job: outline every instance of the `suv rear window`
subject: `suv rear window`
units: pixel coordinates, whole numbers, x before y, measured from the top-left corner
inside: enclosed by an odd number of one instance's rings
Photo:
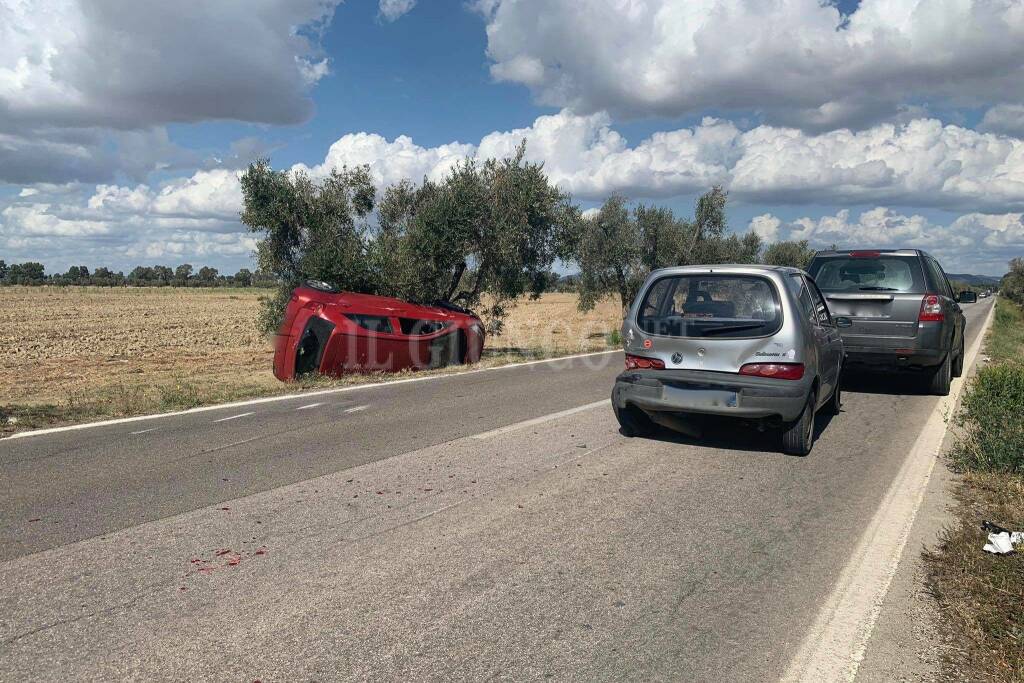
[[[716,337],[720,338],[769,336],[781,328],[782,316],[776,287],[767,278],[749,275],[723,275],[689,275],[667,276],[655,281],[646,292],[637,315],[637,325],[648,334],[681,337]]]
[[[877,291],[912,292],[925,292],[924,280],[920,259],[915,256],[883,255],[878,256],[860,257],[848,256],[826,257],[815,258],[807,270],[821,290],[829,292],[854,292]]]

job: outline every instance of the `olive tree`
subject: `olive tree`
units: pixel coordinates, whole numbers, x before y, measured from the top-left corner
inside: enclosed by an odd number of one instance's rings
[[[815,250],[810,248],[807,239],[798,241],[782,241],[770,244],[765,250],[762,259],[765,264],[771,265],[796,267],[802,269],[806,269],[815,254]]]
[[[426,180],[415,186],[409,179],[385,189],[379,203],[367,167],[336,170],[320,181],[301,172],[274,171],[266,159],[252,164],[241,179],[245,207],[241,219],[252,231],[263,234],[257,249],[260,270],[274,274],[282,284],[277,295],[266,303],[260,323],[265,330],[277,325],[291,289],[306,279],[324,280],[343,289],[427,302],[445,299],[474,309],[486,305],[482,312],[492,331],[499,329],[509,301],[525,294],[537,296],[552,282],[549,273],[555,258],[564,254],[565,236],[579,220],[579,210],[549,181],[541,165],[525,161],[525,142],[508,159],[464,160],[439,181]]]
[[[655,269],[676,265],[731,262],[751,263],[756,261],[761,244],[756,235],[748,234],[741,238],[732,235],[726,236],[726,193],[717,185],[697,199],[693,220],[678,218],[669,208],[640,205],[630,210],[624,197],[617,195],[608,198],[596,213],[581,220],[575,234],[571,249],[565,250],[580,269],[578,286],[580,310],[589,310],[602,298],[610,295],[617,296],[623,309],[628,308],[646,277]]]

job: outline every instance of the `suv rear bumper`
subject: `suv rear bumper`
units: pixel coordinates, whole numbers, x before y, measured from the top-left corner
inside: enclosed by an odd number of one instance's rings
[[[612,403],[618,410],[633,406],[645,411],[710,414],[743,418],[780,418],[785,421],[792,421],[798,418],[804,409],[813,379],[806,376],[798,381],[736,375],[731,373],[679,370],[628,370],[617,376],[612,395]]]
[[[881,368],[903,368],[932,367],[940,364],[945,357],[947,351],[938,349],[915,349],[908,347],[904,349],[881,349],[873,347],[855,346],[847,346],[846,364],[864,365]]]
[[[843,339],[848,363],[888,368],[932,367],[940,364],[948,351],[945,347],[944,341],[948,336],[941,322],[924,322],[918,324],[916,337],[874,337],[844,334]]]

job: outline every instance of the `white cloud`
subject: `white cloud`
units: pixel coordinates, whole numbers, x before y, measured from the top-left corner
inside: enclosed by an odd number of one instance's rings
[[[127,268],[156,259],[192,260],[223,267],[235,267],[256,249],[256,236],[249,233],[237,220],[242,202],[237,171],[215,169],[198,171],[190,177],[173,179],[155,188],[142,183],[134,186],[98,185],[90,195],[71,194],[63,187],[39,188],[0,211],[0,251],[9,262],[32,259],[42,261],[51,269],[73,263],[95,266],[103,265]]]
[[[1024,137],[1024,105],[1001,104],[988,109],[982,119],[979,129],[1018,137]]]
[[[635,0],[547,0],[538,3],[513,0],[479,0],[475,5],[485,18],[492,77],[530,87],[540,102],[586,113],[605,110],[619,116],[677,116],[714,109],[763,112],[769,122],[816,130],[865,125],[895,113],[900,105],[928,99],[957,106],[1020,101],[1024,86],[1024,6],[1015,0],[976,2],[969,0],[862,0],[856,12],[844,19],[833,5],[819,0]]]
[[[323,163],[312,167],[301,164],[294,165],[292,171],[301,170],[316,176],[322,176],[337,168],[367,165],[378,189],[405,179],[418,183],[425,177],[436,180],[444,176],[457,162],[474,153],[475,147],[455,142],[427,149],[417,145],[408,136],[400,136],[390,142],[380,135],[369,133],[346,134],[331,145]]]
[[[886,207],[877,207],[860,213],[855,219],[847,209],[816,218],[804,217],[785,223],[771,214],[756,217],[749,227],[756,230],[755,221],[770,221],[776,225],[775,239],[807,240],[816,248],[826,248],[834,244],[839,248],[919,248],[927,250],[938,258],[947,272],[970,272],[981,274],[999,275],[1006,271],[1008,261],[1014,256],[1024,254],[1024,213],[991,214],[971,213],[960,216],[947,224],[938,224],[919,214],[907,215]]]
[[[457,142],[425,149],[403,135],[390,142],[377,134],[348,134],[333,144],[324,162],[310,170],[320,175],[335,167],[369,164],[379,187],[403,179],[440,178],[463,156],[500,157],[511,155],[521,140],[526,139],[528,159],[543,162],[550,179],[582,199],[601,199],[616,192],[639,198],[669,197],[704,191],[712,184],[723,183],[739,200],[765,203],[897,203],[931,207],[1000,212],[1024,208],[1024,141],[950,125],[931,119],[914,119],[903,125],[883,124],[856,133],[844,129],[814,136],[794,129],[762,125],[744,132],[731,122],[708,118],[691,128],[660,132],[631,146],[612,126],[606,113],[581,116],[564,109],[561,113],[538,117],[530,127],[488,134],[476,146]]]
[[[749,223],[748,230],[752,231],[764,240],[768,242],[776,241],[779,235],[779,231],[782,221],[776,217],[770,214],[755,216]]]
[[[637,199],[693,195],[716,183],[724,184],[734,199],[767,207],[782,205],[898,205],[959,211],[969,217],[943,231],[920,216],[905,216],[884,208],[865,212],[855,221],[845,212],[813,220],[805,218],[787,225],[768,212],[753,219],[750,227],[768,240],[785,236],[840,243],[850,235],[875,244],[953,245],[968,255],[998,245],[1015,246],[1020,223],[1011,217],[1024,211],[1024,141],[946,124],[930,119],[915,119],[901,125],[885,124],[858,132],[843,130],[817,135],[764,125],[745,131],[729,121],[707,118],[691,128],[659,132],[632,145],[612,127],[607,114],[576,115],[567,110],[538,118],[529,127],[487,134],[476,144],[456,142],[425,148],[404,135],[390,141],[374,133],[352,133],[334,142],[321,164],[291,168],[320,177],[339,167],[367,164],[378,189],[401,180],[440,179],[465,156],[505,157],[525,138],[528,158],[542,163],[551,180],[580,200],[601,200],[615,192]],[[81,186],[50,186],[10,202],[22,212],[7,219],[6,240],[26,239],[27,229],[81,231],[95,223],[106,227],[105,242],[170,241],[176,233],[247,236],[237,219],[242,203],[237,170],[205,169],[155,185],[96,185],[83,197]],[[204,248],[231,251],[228,242],[211,241]],[[1002,224],[986,214],[1004,216]]]
[[[410,11],[415,7],[417,0],[379,0],[379,15],[387,21],[394,21],[401,17]]]
[[[0,172],[0,181],[22,184],[41,182],[105,182],[121,171],[136,178],[186,153],[167,142],[164,123],[230,120],[276,124],[298,123],[308,118],[313,110],[308,89],[327,74],[330,66],[317,45],[317,33],[331,20],[337,0],[220,0],[213,2],[170,3],[148,0],[125,3],[87,2],[83,0],[19,0],[0,4]]]

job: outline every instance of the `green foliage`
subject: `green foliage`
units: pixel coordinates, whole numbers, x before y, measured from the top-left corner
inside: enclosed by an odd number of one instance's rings
[[[1010,261],[1010,271],[1002,278],[1000,286],[1000,294],[1005,297],[1015,302],[1019,305],[1024,305],[1024,259],[1018,257]]]
[[[482,313],[492,331],[499,330],[508,302],[526,293],[537,297],[552,281],[549,270],[566,240],[564,234],[579,218],[578,210],[544,175],[541,165],[526,162],[523,144],[512,158],[480,162],[467,158],[439,182],[426,180],[418,187],[406,182],[387,188],[378,206],[376,226],[365,219],[375,206],[376,196],[367,168],[344,169],[317,183],[304,174],[272,170],[266,159],[252,164],[241,179],[245,206],[241,221],[264,236],[258,247],[260,267],[278,276],[283,292],[308,279],[325,280],[343,289],[392,296],[417,301],[449,300],[471,308],[482,306],[485,296],[489,307]],[[268,300],[267,306],[278,306],[287,299],[279,296]],[[268,312],[263,318],[265,326],[279,317]]]
[[[972,470],[1024,473],[1024,364],[1017,362],[1007,362],[982,368],[972,382],[963,400],[961,410],[957,418],[958,424],[965,429],[965,437],[953,451],[954,460],[962,468]]]
[[[954,461],[963,469],[971,470],[1024,473],[1024,352],[1024,310],[1009,301],[999,300],[993,324],[986,348],[994,364],[980,369],[965,393],[956,421],[964,430],[964,436],[953,450]]]
[[[253,276],[250,270],[242,267],[233,277],[234,286],[247,287],[252,285]]]
[[[574,257],[580,268],[580,279],[578,285],[580,310],[591,310],[600,299],[610,294],[617,294],[624,309],[628,307],[650,269],[650,264],[644,262],[644,257],[660,257],[658,249],[642,241],[638,223],[630,214],[624,197],[616,196],[608,198],[595,216],[582,220],[576,241]]]
[[[43,264],[36,262],[27,262],[19,264],[12,264],[7,267],[4,279],[4,284],[23,285],[37,285],[44,284],[46,280],[45,270]]]
[[[806,270],[816,251],[810,248],[807,240],[800,241],[782,241],[770,244],[765,250],[762,259],[763,263],[770,265],[795,267]]]
[[[580,268],[578,287],[580,310],[590,310],[602,297],[617,294],[623,309],[628,308],[643,282],[652,270],[669,266],[705,263],[756,263],[761,247],[760,237],[753,233],[725,236],[727,226],[725,210],[727,195],[720,187],[715,187],[697,200],[694,220],[688,221],[677,217],[667,208],[639,205],[630,212],[624,197],[611,196],[596,214],[579,222],[570,254]]]

